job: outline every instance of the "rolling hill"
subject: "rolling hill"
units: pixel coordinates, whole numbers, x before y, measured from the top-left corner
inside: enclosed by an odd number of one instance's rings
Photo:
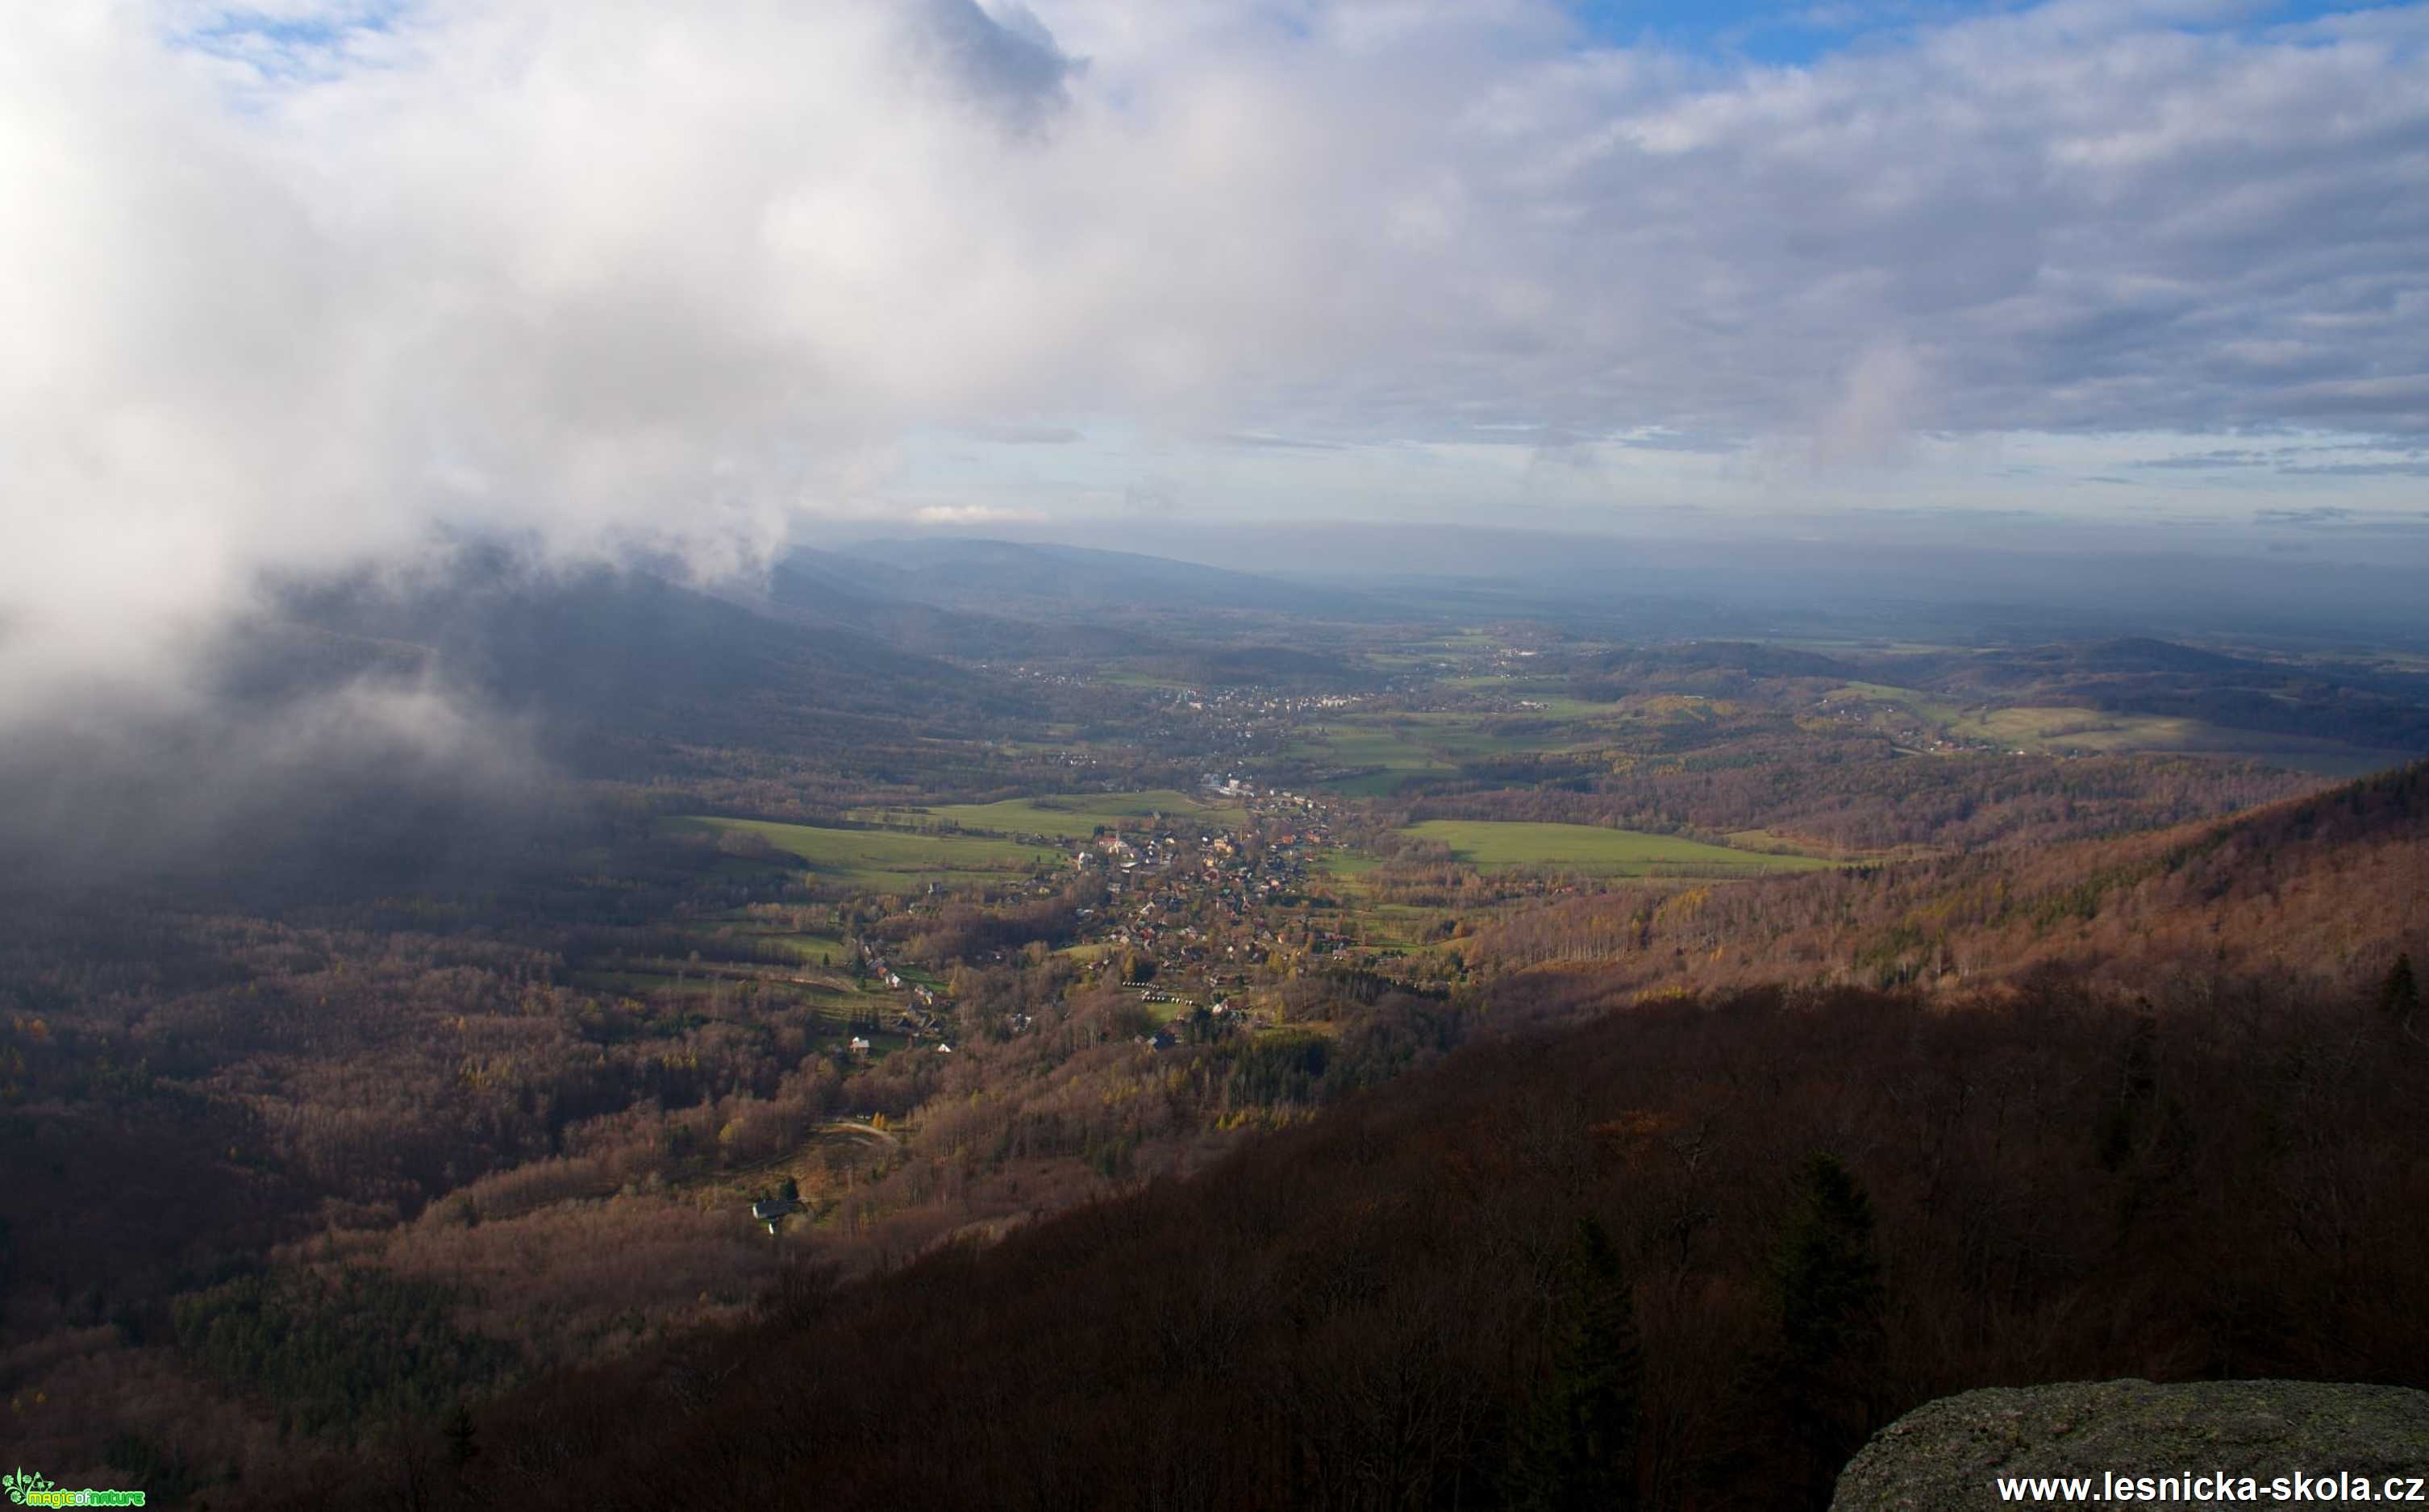
[[[708,1483],[771,1507],[1229,1507],[1542,1504],[1527,1487],[1598,1487],[1594,1505],[1817,1508],[1867,1430],[1958,1385],[2119,1376],[2227,1378],[2319,1374],[2418,1385],[2429,1352],[2429,1283],[2417,1261],[2417,1214],[2429,1197],[2429,1051],[2417,1005],[2378,983],[2395,948],[2420,945],[2420,899],[2373,906],[2393,873],[2420,877],[2429,769],[2415,768],[2188,832],[2065,847],[2067,865],[2003,879],[2014,913],[2097,919],[2125,909],[2120,958],[2187,980],[2153,996],[2054,958],[1933,994],[1832,984],[1597,997],[1584,971],[1498,978],[1481,1020],[1425,997],[1380,996],[1377,1035],[1314,1052],[1306,1035],[1261,1052],[1337,1061],[1347,1090],[1388,1060],[1419,1069],[1238,1150],[1211,1170],[1045,1221],[960,1234],[901,1270],[847,1286],[801,1269],[754,1323],[515,1389],[479,1416],[453,1470],[437,1437],[298,1478],[314,1497],[356,1505],[417,1481],[434,1497],[583,1508],[666,1504]],[[2200,962],[2134,945],[2160,927],[2206,934]],[[1578,1390],[1592,1390],[1609,1432],[1569,1438]],[[1915,898],[1963,898],[1957,876],[1921,869]],[[2268,929],[2282,956],[2220,946],[2243,929]],[[1824,900],[1825,878],[1768,885]]]
[[[2419,1385],[2429,1351],[2429,1282],[2417,1262],[2417,1213],[2429,1197],[2429,1040],[2392,958],[2424,944],[2419,879],[2429,831],[2429,765],[2216,823],[1957,869],[1935,863],[1711,890],[1770,904],[1725,934],[1858,943],[1939,917],[1942,940],[2005,951],[2040,929],[2059,948],[2014,953],[1933,991],[1816,981],[1693,991],[1669,945],[1718,922],[1690,907],[1605,960],[1496,974],[1480,1009],[1382,990],[1365,1033],[1330,1042],[1299,1031],[1214,1053],[1249,1090],[1284,1066],[1330,1085],[1330,1105],[1182,1181],[1160,1181],[1054,1219],[965,1230],[901,1269],[844,1286],[812,1265],[791,1271],[757,1321],[512,1390],[463,1428],[307,1468],[267,1504],[368,1505],[415,1487],[435,1505],[664,1506],[702,1484],[772,1506],[1090,1508],[1544,1504],[1528,1487],[1596,1486],[1596,1505],[1822,1508],[1837,1470],[1872,1427],[1956,1386],[2139,1375],[2161,1380],[2314,1374]],[[1644,951],[1675,968],[1650,994],[1613,963]],[[1848,911],[1874,885],[1908,912]],[[1580,1391],[1606,1428],[1573,1435]]]

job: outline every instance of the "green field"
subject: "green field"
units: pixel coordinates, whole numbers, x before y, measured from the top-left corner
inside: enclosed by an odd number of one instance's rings
[[[1868,683],[1850,683],[1827,695],[1833,705],[1854,700],[1895,706],[1954,741],[2036,755],[2191,754],[2243,758],[2329,776],[2353,776],[2403,764],[2408,753],[2368,749],[2332,740],[2236,729],[2194,718],[2133,712],[2109,712],[2076,706],[1962,707],[1912,690]]]
[[[1403,829],[1400,834],[1447,845],[1456,860],[1485,870],[1539,867],[1611,876],[1644,876],[1657,873],[1731,876],[1823,868],[1831,863],[1814,857],[1740,850],[1680,838],[1576,824],[1446,820],[1434,820]]]
[[[673,961],[643,961],[614,969],[584,969],[571,974],[575,984],[588,991],[652,999],[673,999],[733,1003],[748,994],[764,1004],[779,1004],[804,1009],[840,1024],[848,1020],[851,1006],[861,995],[834,987],[745,974],[735,969],[721,970]]]
[[[1408,951],[1424,949],[1436,937],[1435,927],[1446,915],[1445,910],[1396,904],[1380,904],[1362,900],[1342,921],[1352,937],[1364,948]]]
[[[1112,685],[1164,691],[1186,691],[1191,685],[1176,679],[1133,668],[1115,668],[1099,671],[1096,681]]]
[[[1541,711],[1525,711],[1521,716],[1575,720],[1608,719],[1619,714],[1614,703],[1582,699],[1555,693],[1532,692],[1518,696],[1543,705]]]
[[[1949,726],[1957,736],[2037,754],[2182,753],[2240,757],[2332,776],[2350,776],[2400,764],[2409,758],[2405,752],[2371,750],[2332,740],[2236,729],[2194,718],[2139,713],[2109,713],[2078,707],[2016,706],[1965,715]]]
[[[978,836],[831,829],[769,821],[712,817],[686,817],[669,821],[671,825],[719,833],[749,833],[802,861],[820,878],[880,888],[905,888],[928,883],[1005,880],[1026,875],[1036,866],[1056,866],[1066,859],[1059,848]]]
[[[753,945],[782,948],[804,963],[814,963],[825,957],[830,962],[842,960],[849,948],[841,935],[834,932],[793,932],[775,923],[732,914],[689,921],[678,926],[684,932],[713,941],[729,938]]]
[[[802,962],[822,961],[830,964],[845,961],[849,948],[840,936],[833,934],[771,934],[764,937],[769,943],[783,945],[793,951]]]
[[[1595,749],[1608,744],[1628,723],[1611,705],[1546,695],[1539,711],[1417,711],[1330,722],[1311,728],[1282,754],[1296,760],[1369,770],[1317,782],[1324,790],[1346,797],[1386,796],[1413,779],[1456,776],[1463,764],[1529,752]]]
[[[965,830],[981,830],[1011,834],[1049,834],[1085,840],[1100,827],[1135,829],[1160,814],[1176,833],[1180,829],[1233,829],[1247,824],[1247,811],[1237,803],[1203,802],[1173,789],[1108,794],[1069,795],[1010,800],[982,805],[947,805],[929,808],[871,811],[854,816],[892,823],[949,822]]]
[[[1542,727],[1552,716],[1547,713],[1481,714],[1451,712],[1422,712],[1396,716],[1408,737],[1422,746],[1456,761],[1495,756],[1534,749],[1554,748],[1555,743],[1541,738],[1545,732]],[[1528,729],[1528,733],[1512,734],[1506,731],[1514,725]]]
[[[1328,791],[1347,797],[1372,797],[1392,794],[1406,781],[1419,777],[1455,775],[1458,767],[1414,732],[1369,725],[1334,724],[1311,728],[1304,738],[1282,753],[1292,758],[1347,767],[1378,767],[1381,770],[1331,780],[1316,784]]]
[[[1934,698],[1931,695],[1917,690],[1868,682],[1856,682],[1834,689],[1826,696],[1825,702],[1834,705],[1859,702],[1886,705],[1900,709],[1925,724],[1943,727],[1962,716],[1963,711],[1960,705]]]

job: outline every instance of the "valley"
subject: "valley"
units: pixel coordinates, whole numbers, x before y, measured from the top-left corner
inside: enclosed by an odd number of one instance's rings
[[[1605,0],[74,1],[13,8],[0,68],[0,1497],[225,1512],[1978,1512],[2074,1492],[2194,1503],[2228,1470],[2369,1505],[2429,1459],[2429,1],[1629,5]]]
[[[1973,649],[1600,640],[1558,616],[1481,625],[1293,611],[1263,587],[1211,637],[1185,600],[1096,604],[1014,664],[974,652],[1025,623],[1021,602],[957,588],[949,620],[903,615],[881,692],[830,649],[855,641],[650,583],[565,583],[552,620],[602,623],[633,606],[762,658],[752,681],[695,685],[678,663],[622,665],[609,702],[575,669],[536,683],[495,656],[462,660],[503,697],[552,698],[555,802],[504,825],[472,796],[423,807],[420,870],[359,872],[269,834],[211,881],[25,897],[8,914],[1,1128],[24,1175],[8,1232],[8,1371],[18,1433],[52,1463],[136,1463],[222,1505],[269,1466],[389,1465],[450,1413],[552,1390],[562,1373],[746,1339],[802,1288],[872,1286],[1236,1161],[1342,1104],[1495,1046],[1708,994],[1877,993],[1986,1004],[2059,973],[2088,998],[2160,1004],[2280,980],[2364,996],[2422,932],[2416,767],[2345,790],[2329,774],[2385,766],[2383,739],[2429,740],[2429,679],[2148,643]],[[176,1220],[126,1237],[77,1195],[97,1186]],[[408,603],[326,631],[434,623]],[[750,1208],[781,1193],[793,1205],[771,1231]]]

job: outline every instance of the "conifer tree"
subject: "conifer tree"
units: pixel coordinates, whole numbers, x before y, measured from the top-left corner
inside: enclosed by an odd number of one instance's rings
[[[1816,1479],[1824,1500],[1831,1478],[1869,1432],[1883,1365],[1885,1292],[1875,1248],[1875,1222],[1868,1199],[1853,1175],[1833,1156],[1817,1152],[1804,1166],[1777,1262],[1781,1338],[1776,1387],[1808,1473]]]
[[[2099,1157],[2104,1168],[2115,1172],[2127,1163],[2138,1124],[2156,1095],[2157,1081],[2156,1046],[2157,1027],[2156,1015],[2149,1011],[2145,1010],[2137,1019],[2130,1033],[2118,1094],[2104,1114],[2099,1142]]]
[[[2408,952],[2400,953],[2381,986],[2378,1004],[2383,1011],[2399,1020],[2406,1020],[2418,1010],[2420,1001],[2418,983]]]
[[[1566,1268],[1563,1303],[1549,1376],[1520,1432],[1512,1475],[1512,1504],[1535,1512],[1628,1508],[1636,1505],[1635,1446],[1644,1371],[1628,1283],[1615,1247],[1602,1225],[1591,1217],[1579,1218]]]
[[[477,1454],[473,1422],[467,1407],[459,1402],[449,1418],[444,1430],[450,1462],[460,1470]]]

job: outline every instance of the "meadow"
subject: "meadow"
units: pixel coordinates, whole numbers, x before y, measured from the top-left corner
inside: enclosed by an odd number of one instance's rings
[[[1235,803],[1202,801],[1173,789],[1153,789],[1124,793],[1065,795],[986,803],[868,811],[855,815],[882,822],[917,825],[943,821],[965,830],[983,830],[1007,834],[1049,834],[1075,840],[1088,838],[1100,828],[1136,829],[1160,816],[1170,826],[1235,829],[1247,824],[1247,810]]]
[[[1469,715],[1396,715],[1388,721],[1334,723],[1314,727],[1283,754],[1291,758],[1346,767],[1379,768],[1317,782],[1315,786],[1344,797],[1389,796],[1413,778],[1456,776],[1461,759],[1523,748],[1523,743],[1497,741],[1481,729],[1482,717]]]
[[[1678,837],[1574,824],[1433,819],[1400,830],[1401,834],[1447,846],[1454,859],[1484,870],[1539,867],[1611,876],[1644,876],[1670,873],[1727,876],[1818,869],[1831,864],[1816,857],[1734,849]]]
[[[1363,770],[1314,782],[1313,786],[1343,797],[1389,797],[1412,780],[1457,777],[1464,764],[1528,753],[1599,750],[1628,734],[1686,719],[1697,724],[1710,723],[1714,710],[1705,699],[1679,700],[1677,709],[1623,711],[1609,703],[1545,693],[1527,696],[1534,709],[1413,711],[1338,720],[1309,728],[1283,754],[1295,760]]]
[[[778,920],[750,917],[744,911],[732,911],[678,924],[679,931],[719,944],[736,942],[785,950],[803,964],[833,964],[845,959],[850,947],[842,934],[834,929],[813,930],[796,929]]]
[[[1936,727],[1945,727],[1963,716],[1965,710],[1958,704],[1940,699],[1918,690],[1868,682],[1852,682],[1831,690],[1824,698],[1825,704],[1838,706],[1853,703],[1886,705],[1903,711],[1918,720]]]
[[[1853,701],[1896,707],[1956,742],[2034,755],[2194,754],[2254,760],[2290,769],[2338,777],[2354,776],[2400,764],[2407,753],[2359,747],[2338,740],[2232,728],[2191,717],[2068,705],[1963,706],[1910,689],[1870,683],[1850,683],[1826,696],[1834,705]]]
[[[934,881],[949,883],[1000,880],[1066,860],[1060,848],[973,835],[910,833],[891,830],[834,829],[771,821],[719,817],[686,817],[670,823],[719,834],[746,833],[800,859],[821,879],[884,890],[901,890]]]
[[[2368,748],[2335,740],[2229,728],[2195,718],[2139,713],[2113,713],[2067,706],[2015,706],[1962,716],[1949,727],[1956,735],[2033,754],[2184,753],[2242,758],[2326,776],[2355,776],[2402,764],[2406,752]]]

